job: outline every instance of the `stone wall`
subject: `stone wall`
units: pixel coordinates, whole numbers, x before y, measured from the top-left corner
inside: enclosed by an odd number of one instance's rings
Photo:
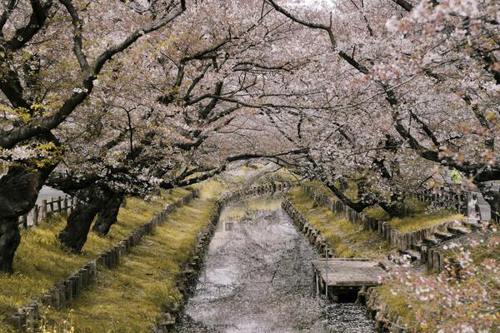
[[[41,318],[40,311],[41,306],[50,306],[57,309],[65,308],[71,304],[72,300],[78,297],[86,288],[95,283],[99,269],[102,267],[107,268],[113,268],[118,265],[121,257],[129,251],[129,249],[138,244],[144,236],[151,234],[155,227],[165,222],[169,214],[179,207],[189,202],[194,198],[198,196],[198,191],[194,190],[182,198],[173,203],[168,205],[160,212],[155,215],[151,221],[137,228],[126,238],[111,248],[103,252],[95,259],[91,261],[76,271],[63,281],[57,283],[43,295],[33,300],[28,304],[18,309],[16,313],[11,316],[11,320],[14,327],[19,331],[27,331],[31,332],[36,331]]]
[[[409,331],[401,325],[402,321],[396,313],[390,311],[390,308],[381,302],[377,296],[376,288],[370,287],[371,288],[361,290],[358,296],[360,300],[366,304],[369,315],[375,320],[377,332],[388,332],[403,333]],[[312,245],[316,248],[323,258],[335,257],[335,253],[328,245],[321,235],[294,206],[292,202],[285,198],[282,204],[283,208],[291,218],[296,227],[307,237]],[[340,210],[334,210],[334,202],[324,202],[325,198],[317,196],[322,204],[325,204],[333,210],[337,212],[344,212]]]
[[[440,231],[446,230],[457,221],[451,221],[413,232],[409,232],[403,233],[393,227],[386,221],[382,221],[371,218],[362,213],[358,212],[331,196],[318,192],[316,188],[305,184],[303,187],[305,191],[317,204],[324,205],[337,214],[343,214],[352,223],[361,225],[364,230],[371,230],[377,233],[391,245],[401,251],[413,250],[419,253],[421,262],[426,264],[428,271],[440,272],[443,268],[444,259],[440,249],[427,245],[423,244],[425,239]]]
[[[287,198],[282,203],[282,207],[285,212],[289,215],[293,223],[298,230],[304,234],[311,244],[318,252],[323,258],[329,258],[334,256],[334,252],[329,246],[327,242],[318,230],[313,227],[306,219],[293,205]]]

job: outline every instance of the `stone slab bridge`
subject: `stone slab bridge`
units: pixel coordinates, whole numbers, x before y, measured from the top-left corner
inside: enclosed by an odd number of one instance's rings
[[[348,301],[356,298],[359,291],[364,288],[380,285],[383,278],[387,274],[378,262],[367,259],[359,258],[329,258],[311,261],[314,273],[316,286],[316,291],[317,295],[322,294],[333,301]]]

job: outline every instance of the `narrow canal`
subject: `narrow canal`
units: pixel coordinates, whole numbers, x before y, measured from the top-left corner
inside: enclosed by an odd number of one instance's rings
[[[374,323],[366,317],[366,310],[360,305],[350,303],[346,304],[330,304],[315,295],[312,270],[310,261],[318,257],[305,238],[297,232],[286,213],[280,207],[281,201],[277,198],[262,198],[249,200],[232,206],[226,207],[222,213],[217,230],[209,247],[204,269],[200,276],[195,293],[188,302],[183,320],[178,328],[179,333],[219,332],[224,333],[242,332],[243,333],[340,332],[344,333],[361,332],[365,333],[374,332]]]

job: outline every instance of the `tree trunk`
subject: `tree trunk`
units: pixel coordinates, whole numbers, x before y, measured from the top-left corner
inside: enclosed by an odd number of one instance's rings
[[[94,192],[96,191],[92,191],[89,195],[89,200],[86,202],[79,202],[68,218],[66,227],[59,233],[58,238],[63,245],[75,253],[80,253],[86,241],[92,223],[96,215],[102,207],[105,200]]]
[[[50,173],[58,163],[47,163],[40,169],[35,169],[34,167],[19,165],[12,166],[4,176],[0,178],[0,271],[7,272],[12,272],[14,255],[20,242],[20,236],[18,224],[19,217],[29,212],[34,206],[40,190]]]
[[[378,202],[379,206],[392,217],[399,217],[401,218],[406,216],[407,214],[407,210],[405,207],[404,203],[396,202],[389,202],[391,203],[385,202]]]
[[[401,193],[397,191],[397,192],[392,193],[390,202],[386,201],[381,201],[378,203],[381,208],[385,211],[392,217],[399,217],[401,218],[406,216],[408,212],[405,202],[404,195]]]
[[[99,211],[97,221],[95,222],[92,230],[102,237],[108,234],[110,229],[112,225],[116,222],[118,213],[121,205],[124,199],[124,196],[120,194],[114,194],[109,201],[105,204],[103,208]]]
[[[375,203],[370,199],[371,200],[361,201],[361,200],[356,202],[348,198],[334,183],[327,180],[323,182],[325,183],[325,184],[337,197],[339,199],[346,205],[348,206],[357,212],[362,212],[365,208],[373,205]]]
[[[9,219],[0,219],[0,271],[9,273],[13,273],[13,261],[16,250],[20,242],[20,235],[18,223],[18,218],[11,218]]]

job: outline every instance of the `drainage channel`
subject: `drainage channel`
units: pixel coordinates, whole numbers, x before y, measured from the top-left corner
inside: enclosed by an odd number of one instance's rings
[[[281,209],[281,200],[275,196],[270,198],[251,199],[227,206],[222,212],[217,228],[207,253],[204,267],[201,273],[193,296],[189,299],[183,316],[176,330],[180,333],[231,333],[236,332],[247,333],[338,332],[348,333],[361,332],[366,333],[375,332],[374,322],[367,317],[365,308],[359,304],[349,303],[330,303],[315,294],[314,276],[310,261],[320,258],[309,244],[306,238],[298,233],[287,214]]]

